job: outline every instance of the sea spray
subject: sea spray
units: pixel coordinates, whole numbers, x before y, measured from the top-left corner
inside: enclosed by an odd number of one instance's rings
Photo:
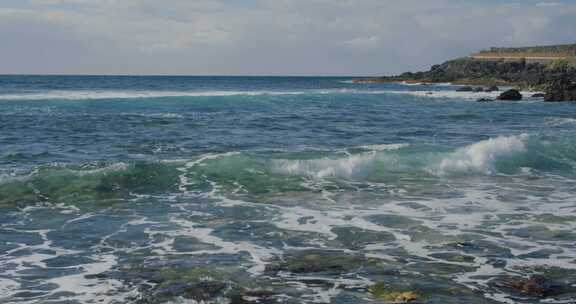
[[[338,159],[330,159],[328,158],[312,160],[279,160],[275,161],[276,171],[283,173],[294,175],[301,175],[319,179],[333,177],[340,177],[349,178],[361,174],[374,160],[377,154],[373,153],[365,153],[367,154],[353,155]]]
[[[311,177],[317,179],[338,177],[347,178],[359,178],[368,173],[367,171],[373,167],[378,160],[381,160],[385,151],[393,151],[409,147],[409,144],[403,143],[397,144],[364,145],[356,148],[371,151],[357,154],[350,154],[346,151],[346,156],[331,158],[326,157],[318,159],[296,160],[274,160],[274,168],[276,172],[294,175],[299,175]]]
[[[527,133],[518,136],[500,137],[488,139],[459,149],[447,157],[441,160],[437,167],[433,166],[429,169],[432,173],[440,175],[476,173],[487,174],[491,175],[497,173],[496,162],[501,158],[509,157],[526,151],[525,141],[528,137]]]

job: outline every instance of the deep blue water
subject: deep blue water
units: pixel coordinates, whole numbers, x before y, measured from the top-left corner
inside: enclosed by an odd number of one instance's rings
[[[347,78],[289,77],[236,77],[0,76],[0,303],[234,303],[381,303],[374,286],[384,287],[386,295],[413,290],[425,303],[572,303],[576,295],[576,217],[576,103],[544,103],[531,97],[521,102],[478,103],[476,99],[499,93],[457,93],[452,85],[353,84]],[[538,274],[564,289],[552,295],[538,296],[515,290],[509,283]]]

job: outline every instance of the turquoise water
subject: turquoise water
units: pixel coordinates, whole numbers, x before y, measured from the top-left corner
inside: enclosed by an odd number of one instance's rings
[[[496,93],[457,93],[451,85],[353,84],[346,78],[236,77],[164,77],[0,76],[0,303],[384,303],[369,287],[375,284],[397,291],[414,291],[425,303],[572,303],[576,297],[576,187],[576,104],[537,101],[477,103],[479,97],[493,97]],[[515,290],[505,283],[540,274],[564,289],[552,295],[535,295]]]

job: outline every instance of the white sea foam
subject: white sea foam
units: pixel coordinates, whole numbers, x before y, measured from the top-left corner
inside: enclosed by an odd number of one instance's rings
[[[180,114],[174,113],[163,113],[143,114],[139,114],[127,113],[124,115],[136,115],[144,117],[155,118],[174,119],[180,119],[184,118],[184,116]]]
[[[75,100],[98,99],[121,99],[144,98],[182,97],[207,97],[230,96],[239,96],[243,95],[248,96],[271,95],[292,95],[305,94],[305,92],[295,91],[44,91],[46,92],[15,94],[4,94],[0,95],[0,100],[32,100],[55,99]]]
[[[366,154],[351,155],[347,157],[334,159],[327,158],[311,160],[277,160],[274,162],[276,171],[286,174],[307,176],[319,179],[333,177],[352,177],[358,175],[374,161],[376,154],[374,153],[364,153]]]
[[[240,90],[234,91],[230,90],[214,91],[166,91],[94,90],[79,91],[79,90],[70,91],[60,90],[42,91],[30,93],[0,94],[0,100],[37,100],[52,99],[75,100],[110,99],[158,98],[175,97],[219,97],[234,96],[297,95],[303,95],[307,94],[318,95],[341,94],[361,94],[374,95],[399,94],[435,98],[445,98],[475,100],[482,98],[487,98],[494,99],[502,92],[458,92],[454,90],[417,90],[392,90],[382,89],[378,90],[362,88],[334,88],[332,89],[308,89],[297,91],[269,90],[245,91]],[[529,97],[536,92],[520,92],[530,101]],[[416,86],[421,84],[403,84],[406,86]],[[442,86],[447,84],[435,84],[432,86]],[[167,115],[174,118],[175,116]]]
[[[548,117],[550,118],[546,118],[546,123],[549,125],[557,126],[571,124],[576,124],[576,118],[562,117]]]
[[[395,144],[389,144],[367,145],[355,147],[360,149],[369,150],[370,152],[358,154],[349,154],[345,157],[335,158],[328,158],[300,160],[274,160],[274,171],[284,174],[306,176],[311,178],[320,179],[334,177],[341,177],[348,178],[360,176],[378,159],[382,156],[380,152],[398,150],[410,146],[406,143],[399,143]]]
[[[324,89],[322,90],[282,91],[267,90],[255,91],[200,91],[45,91],[33,93],[7,94],[0,94],[0,100],[36,100],[53,99],[76,100],[105,99],[121,99],[144,98],[184,97],[215,97],[238,96],[286,95],[321,94],[319,95],[332,94],[382,94],[388,91],[356,90],[358,89]]]
[[[474,262],[461,262],[447,261],[431,255],[447,243],[466,242],[462,238],[465,231],[490,229],[495,234],[477,234],[484,241],[510,249],[515,256],[543,249],[557,249],[557,244],[551,243],[547,244],[511,234],[509,229],[526,228],[531,222],[520,225],[515,221],[504,219],[492,222],[499,215],[528,215],[553,214],[559,216],[571,209],[573,204],[568,195],[563,199],[563,203],[542,204],[542,198],[526,196],[526,200],[504,204],[499,196],[522,191],[510,185],[500,185],[489,182],[485,185],[470,185],[460,189],[462,196],[435,198],[429,194],[420,199],[409,194],[405,197],[429,208],[414,209],[404,206],[406,200],[390,201],[375,197],[381,205],[374,204],[367,208],[365,203],[368,196],[354,197],[363,203],[355,204],[349,200],[350,196],[338,197],[341,192],[327,199],[323,193],[316,193],[319,199],[323,198],[330,202],[325,206],[315,202],[307,206],[292,206],[272,205],[227,198],[223,189],[212,183],[214,191],[209,196],[221,207],[242,206],[247,207],[275,209],[279,215],[271,220],[281,230],[311,232],[323,235],[309,240],[306,244],[326,248],[332,247],[327,242],[332,242],[337,236],[332,229],[336,227],[355,227],[366,231],[385,232],[393,234],[396,240],[369,244],[365,248],[366,256],[388,260],[396,260],[397,256],[391,253],[391,248],[402,248],[411,256],[446,264],[475,267],[476,270],[451,276],[453,280],[474,290],[483,291],[489,279],[507,273],[508,269],[543,266],[556,266],[572,270],[573,266],[568,265],[571,259],[560,260],[554,255],[549,258],[525,259],[501,257],[508,264],[506,268],[493,267],[483,255],[474,255]],[[254,263],[250,269],[253,274],[260,274],[269,257],[280,255],[287,250],[305,250],[309,247],[283,247],[281,251],[257,246],[248,242],[231,242],[214,237],[211,228],[193,225],[185,233],[196,236],[204,242],[216,245],[221,248],[213,251],[194,252],[190,254],[227,252],[232,254],[241,251],[251,252]],[[488,166],[495,159],[523,151],[527,135],[500,137],[480,142],[457,150],[444,159],[461,155],[462,159],[471,158],[470,163],[478,167]],[[424,233],[422,240],[414,239],[414,235],[405,229],[385,226],[371,221],[370,216],[375,214],[397,215],[416,220],[431,233]],[[294,286],[322,295],[313,299],[325,302],[337,295],[338,288],[321,290],[303,283],[300,278],[287,274],[283,278]],[[570,231],[575,227],[572,222],[558,224],[554,229]],[[564,248],[564,255],[574,256],[573,250]],[[495,299],[505,299],[496,293],[489,296]],[[336,284],[344,282],[341,277],[332,281]],[[339,248],[342,252],[351,253],[355,251]],[[300,200],[291,193],[290,200]],[[183,227],[187,224],[172,219]],[[356,156],[369,156],[375,153],[367,153]],[[368,281],[353,283],[369,285]],[[339,158],[345,162],[351,157]],[[528,207],[519,211],[518,206]],[[494,159],[485,155],[495,155]],[[301,218],[311,218],[304,222]],[[562,210],[559,206],[570,208]],[[427,186],[418,184],[418,188]],[[440,193],[443,189],[434,189]]]
[[[471,98],[486,97],[481,95],[491,93],[472,93],[466,92],[436,91],[431,95],[424,91],[373,90],[369,89],[356,89],[342,88],[340,89],[310,89],[299,91],[266,90],[254,91],[147,91],[122,91],[118,90],[114,91],[99,91],[95,90],[91,91],[44,91],[32,93],[0,94],[0,100],[42,100],[49,99],[72,100],[114,99],[164,98],[171,97],[216,97],[239,96],[262,96],[303,95],[307,94],[318,95],[341,94],[366,94],[370,95],[391,94],[406,94],[418,96],[448,97],[457,98],[470,95]],[[494,97],[498,95],[494,92]]]
[[[497,91],[491,92],[460,92],[453,90],[447,90],[437,91],[433,90],[427,91],[418,91],[396,90],[385,91],[390,94],[397,94],[410,95],[420,97],[436,98],[459,99],[472,100],[476,100],[484,98],[491,99],[496,99],[502,92]],[[527,99],[529,100],[531,99],[527,98],[536,92],[530,92],[524,91],[520,93]]]
[[[496,173],[495,165],[496,161],[500,158],[509,156],[526,151],[525,141],[529,136],[525,134],[517,136],[503,137],[493,138],[476,143],[457,150],[449,156],[441,160],[440,164],[436,167],[431,168],[430,171],[435,174],[444,175],[452,173],[467,173],[474,172],[488,174],[492,174]]]
[[[114,172],[124,171],[128,169],[130,167],[129,164],[122,162],[117,162],[119,163],[114,163],[100,168],[84,170],[70,170],[70,172],[78,176],[88,176],[93,175],[106,174]]]
[[[366,150],[379,151],[383,151],[398,150],[404,148],[411,146],[410,145],[406,143],[400,143],[396,144],[388,144],[368,145],[364,145],[359,147]]]

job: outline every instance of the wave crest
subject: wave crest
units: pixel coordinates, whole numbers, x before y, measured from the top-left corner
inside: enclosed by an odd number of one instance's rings
[[[275,171],[280,173],[292,175],[298,175],[310,177],[317,179],[336,177],[350,178],[355,177],[359,177],[366,174],[370,168],[374,166],[375,162],[384,158],[383,152],[398,150],[409,146],[409,144],[403,143],[387,144],[367,145],[355,147],[369,152],[359,154],[349,154],[345,157],[335,158],[327,158],[304,160],[275,160],[274,165]]]
[[[352,155],[344,158],[332,159],[326,158],[322,159],[304,160],[275,160],[275,171],[286,174],[293,175],[300,175],[320,179],[334,177],[343,177],[348,178],[360,175],[365,169],[371,165],[376,157],[376,153],[366,153],[368,154]]]
[[[437,168],[430,170],[432,174],[441,175],[446,175],[452,173],[474,173],[493,174],[497,172],[495,165],[497,160],[504,157],[509,157],[526,151],[525,141],[528,137],[527,133],[517,136],[503,137],[503,136],[486,140],[458,149],[449,156],[441,160]]]

